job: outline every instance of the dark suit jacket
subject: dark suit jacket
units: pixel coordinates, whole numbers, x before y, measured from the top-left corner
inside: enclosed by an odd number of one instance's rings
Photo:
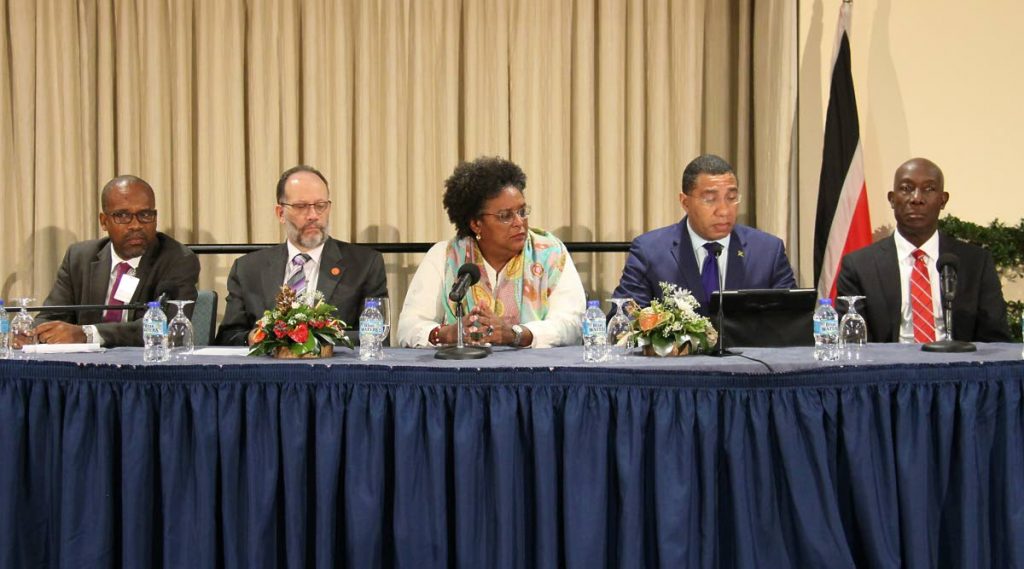
[[[154,244],[143,254],[135,276],[141,280],[130,302],[137,303],[155,300],[164,292],[169,300],[195,300],[197,296],[197,283],[200,267],[197,257],[186,247],[169,236],[158,232]],[[52,290],[43,302],[47,305],[105,304],[111,271],[111,246],[108,238],[74,243],[68,248],[57,274]],[[39,322],[58,320],[78,325],[94,324],[107,346],[142,346],[142,319],[146,309],[138,309],[131,312],[127,322],[107,323],[102,322],[103,312],[98,310],[77,312],[42,312],[38,318]],[[186,313],[191,315],[191,304]]]
[[[273,247],[250,253],[236,259],[229,274],[227,285],[226,311],[215,342],[222,345],[246,345],[248,334],[265,310],[272,309],[277,294],[283,284],[286,266],[289,261],[287,245],[282,243]],[[357,329],[364,298],[388,296],[385,268],[381,254],[373,249],[329,238],[325,243],[321,257],[317,288],[324,294],[326,301],[337,308],[336,315],[351,328]],[[336,267],[338,275],[331,274]],[[350,338],[358,335],[350,332]]]
[[[701,310],[706,314],[708,307],[703,303],[706,296],[687,226],[686,216],[676,224],[648,232],[633,240],[618,287],[612,296],[632,298],[644,307],[653,299],[663,297],[659,282],[671,282],[690,291],[701,303]],[[725,284],[725,290],[784,288],[795,288],[795,279],[781,239],[766,233],[743,225],[735,225],[730,238]]]
[[[981,248],[949,237],[939,232],[939,254],[952,253],[959,257],[959,271],[953,306],[953,321],[954,339],[968,341],[1011,341],[1006,318],[1007,313],[1000,282],[990,253]],[[837,284],[837,295],[864,295],[863,309],[858,309],[867,321],[869,342],[898,342],[901,311],[901,279],[894,237],[890,237],[844,256]]]

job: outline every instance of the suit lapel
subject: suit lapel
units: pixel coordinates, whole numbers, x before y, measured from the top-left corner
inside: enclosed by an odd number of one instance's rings
[[[728,254],[725,287],[726,290],[738,290],[743,288],[746,281],[746,261],[745,252],[747,249],[747,243],[741,239],[735,230],[733,230],[731,236]]]
[[[673,249],[673,254],[677,261],[681,278],[678,282],[685,283],[695,298],[702,299],[706,297],[706,293],[703,288],[700,275],[700,270],[698,266],[687,226],[687,218],[684,218],[680,223],[680,229],[678,241]]]
[[[156,298],[143,298],[144,291],[152,290],[156,283],[152,283],[155,263],[160,251],[160,242],[158,237],[151,248],[143,255],[135,272],[135,276],[140,280],[133,294],[131,301],[133,303],[157,300]],[[145,312],[144,310],[135,310],[129,319],[141,318]],[[167,300],[175,300],[172,297]]]
[[[344,271],[339,243],[333,239],[328,239],[322,251],[319,270],[317,287],[322,293],[326,299],[331,299]]]
[[[89,273],[87,278],[88,286],[83,302],[87,304],[105,304],[111,269],[111,244],[108,242],[105,246],[101,248],[94,259],[90,264],[89,269]]]
[[[888,316],[887,321],[892,322],[893,326],[888,330],[887,339],[881,341],[899,341],[899,324],[901,320],[901,274],[895,246],[894,236],[890,237],[882,241],[876,261],[877,278],[879,279],[877,290],[881,291],[884,308],[884,313]],[[885,286],[895,278],[898,286]],[[866,300],[871,303],[871,298]]]
[[[286,243],[281,243],[273,248],[263,268],[261,282],[262,296],[266,302],[266,310],[274,306],[276,297],[284,281],[285,270],[288,262],[287,256],[287,247]]]

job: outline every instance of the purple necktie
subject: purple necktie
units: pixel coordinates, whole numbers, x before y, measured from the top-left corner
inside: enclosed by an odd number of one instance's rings
[[[118,299],[115,296],[122,278],[124,274],[131,270],[131,265],[124,261],[117,264],[115,268],[114,283],[111,288],[109,296],[107,300],[107,305],[121,305],[125,303]],[[121,322],[123,310],[117,309],[111,309],[106,311],[103,318],[103,322]]]
[[[701,281],[706,294],[705,306],[709,308],[711,296],[714,292],[719,290],[719,273],[716,253],[722,252],[722,244],[715,242],[708,242],[703,245],[708,253],[703,262],[701,276]]]
[[[287,281],[287,285],[297,294],[301,293],[305,289],[306,283],[304,265],[312,258],[307,254],[303,253],[299,253],[292,258],[291,263],[294,267],[294,272]]]

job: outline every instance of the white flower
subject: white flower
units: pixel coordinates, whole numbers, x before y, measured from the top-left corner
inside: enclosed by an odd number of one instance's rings
[[[291,308],[293,309],[297,309],[299,308],[301,304],[297,301],[293,301],[291,304]]]

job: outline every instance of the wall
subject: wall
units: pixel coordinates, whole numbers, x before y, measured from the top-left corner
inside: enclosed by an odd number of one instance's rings
[[[1024,147],[1024,106],[1020,103],[1024,79],[1020,57],[1024,50],[1024,38],[1019,25],[1024,16],[1024,4],[1001,0],[966,3],[949,0],[855,0],[851,37],[853,77],[857,95],[872,225],[889,233],[894,222],[886,198],[896,166],[912,156],[927,156],[942,167],[951,197],[945,211],[966,220],[986,224],[996,218],[1015,224],[1024,216],[1024,195],[1012,170]],[[811,285],[814,217],[831,59],[840,1],[800,0],[799,159],[800,232],[799,255],[801,285]],[[1005,291],[1008,298],[1024,298],[1024,291],[1017,283]]]

